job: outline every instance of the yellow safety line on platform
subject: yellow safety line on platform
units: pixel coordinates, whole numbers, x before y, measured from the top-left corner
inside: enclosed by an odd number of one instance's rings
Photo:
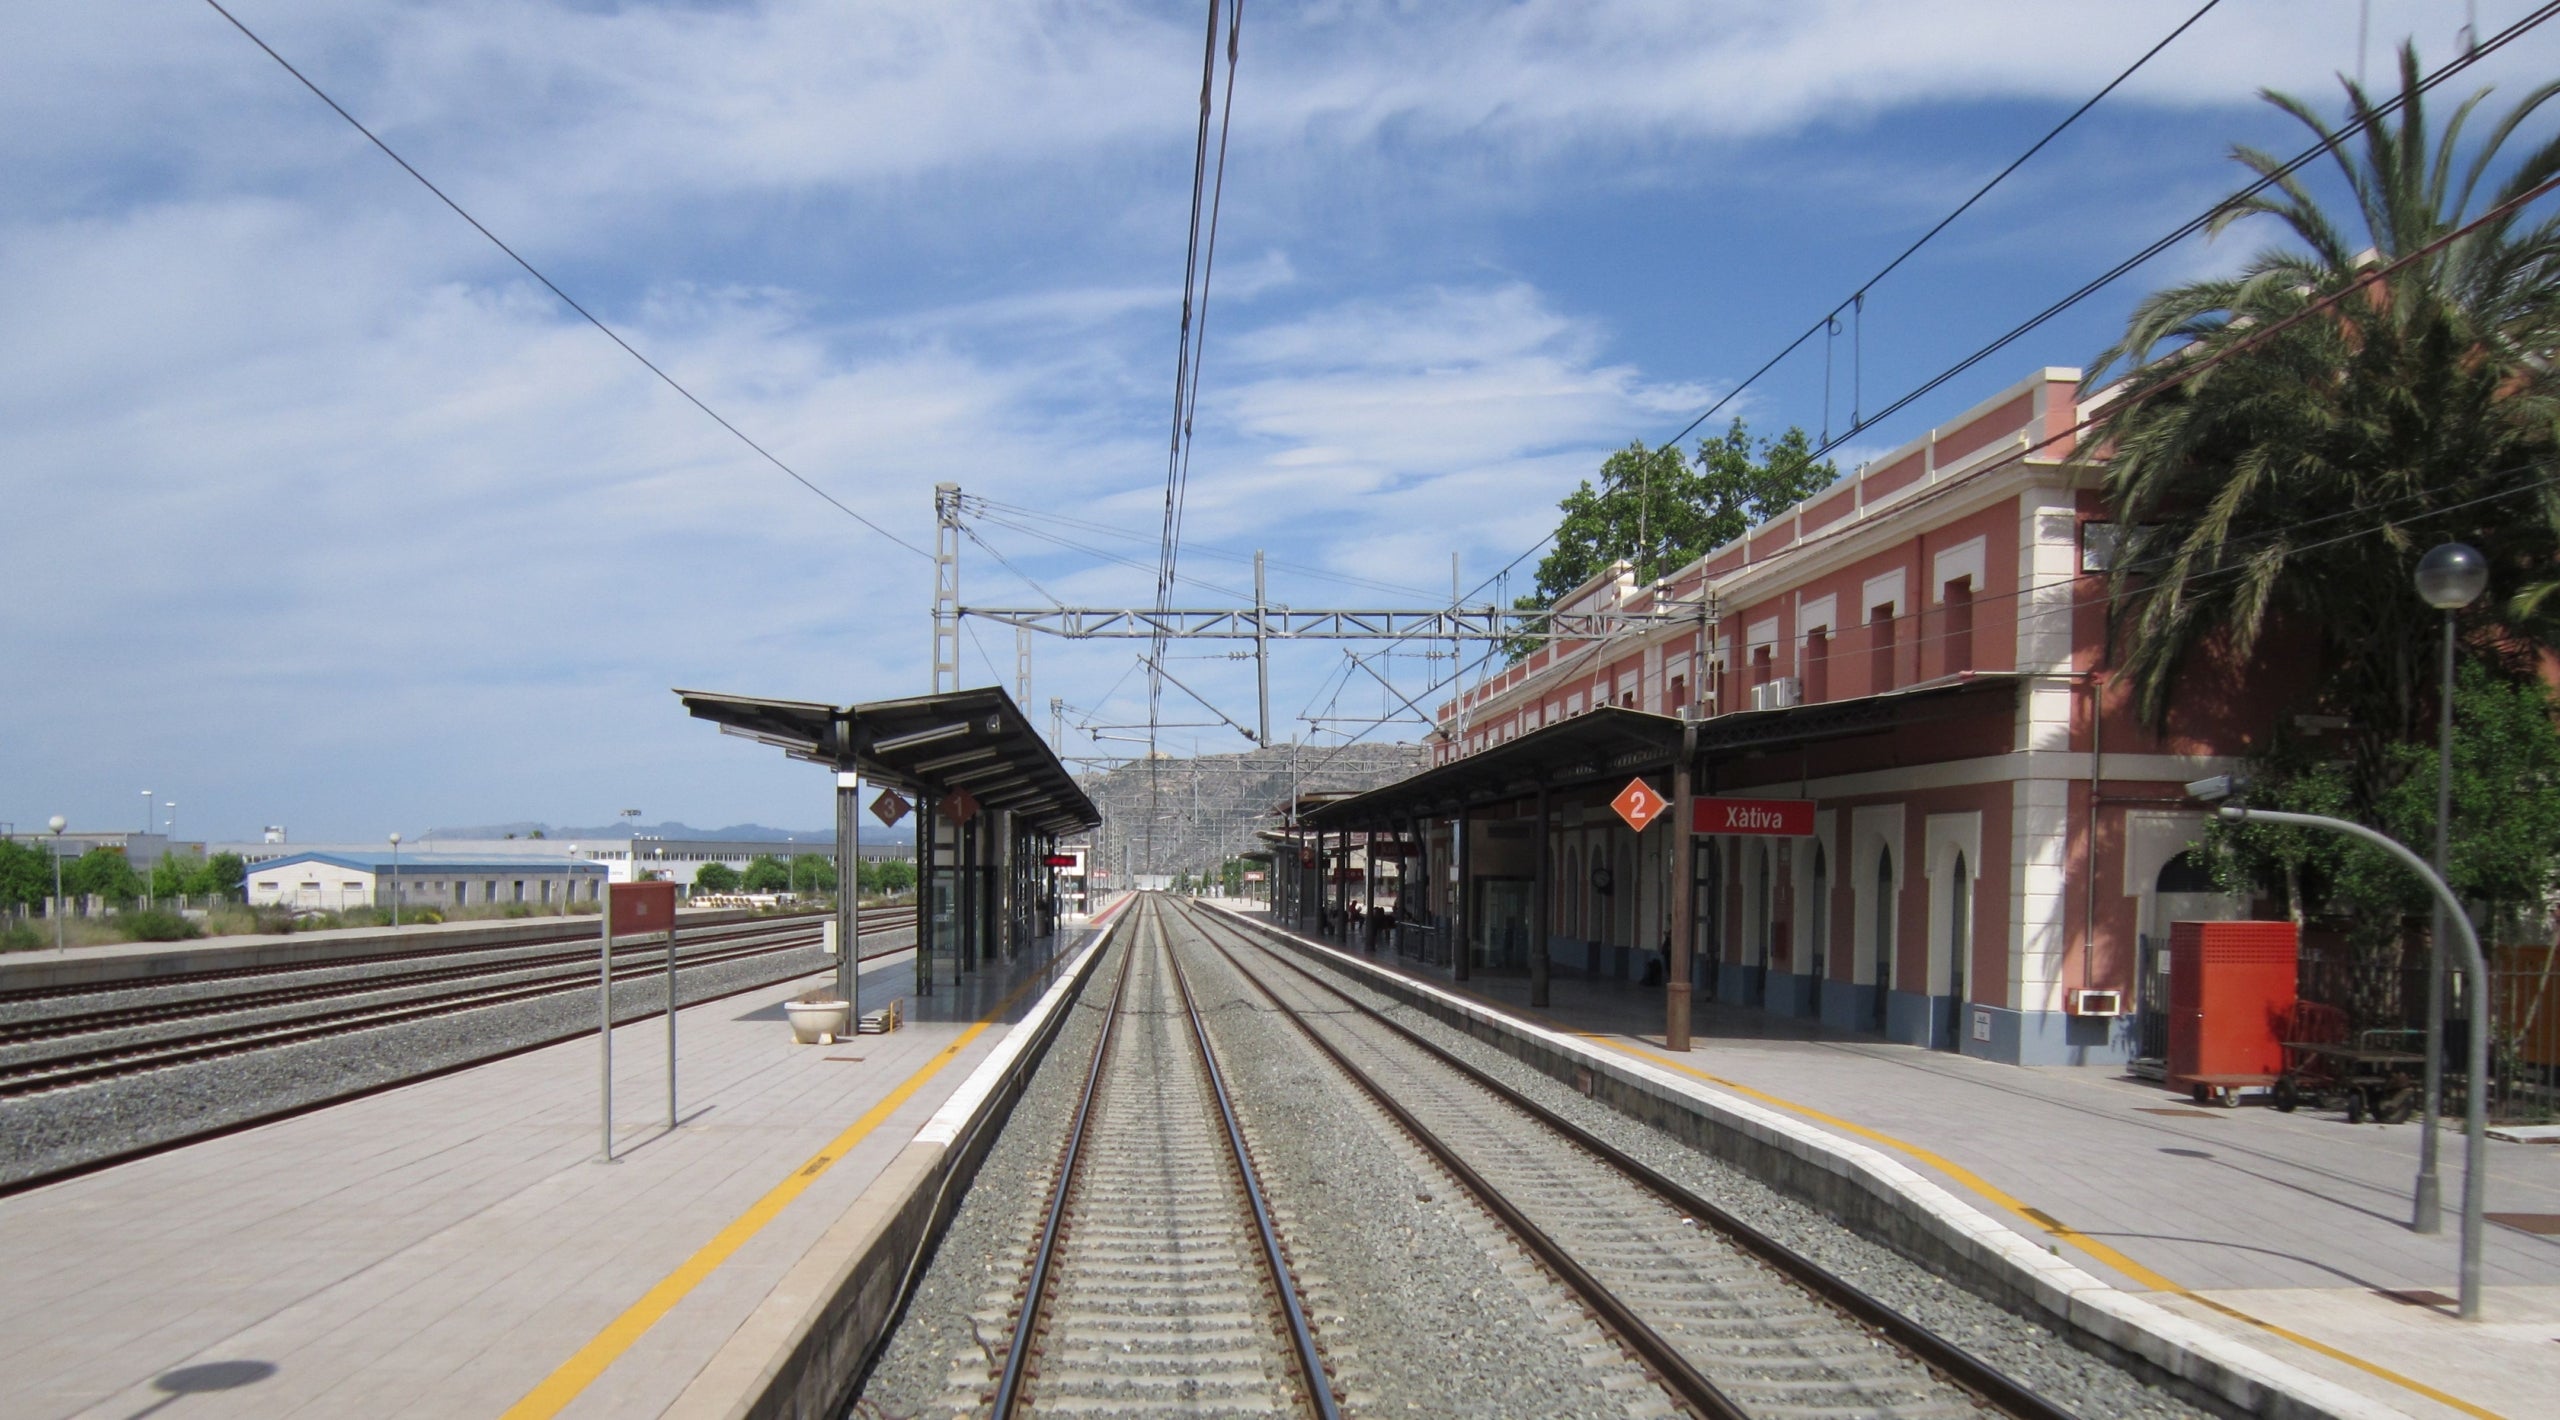
[[[545,1420],[558,1414],[723,1262],[733,1255],[971,1044],[1033,986],[1045,983],[1046,973],[1030,976],[1000,1002],[810,1159],[787,1176],[621,1314],[503,1414],[500,1420]]]
[[[2047,1213],[2034,1208],[1945,1156],[1897,1137],[1725,1077],[1716,1076],[1614,1036],[1589,1031],[1572,1034],[1897,1151],[1940,1172],[2000,1208],[2148,1288],[2179,1297],[2482,1420],[2506,1420],[2505,1416],[2328,1344],[2200,1294],[2139,1263],[2112,1246],[2068,1226]]]

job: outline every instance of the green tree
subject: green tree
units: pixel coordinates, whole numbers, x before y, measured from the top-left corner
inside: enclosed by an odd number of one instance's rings
[[[901,894],[912,890],[916,882],[915,866],[912,861],[903,859],[864,861],[860,866],[861,892],[872,894]]]
[[[2457,894],[2480,911],[2490,944],[2533,939],[2540,910],[2560,889],[2560,707],[2538,681],[2508,681],[2475,664],[2463,667],[2455,699],[2454,773],[2448,880]],[[2396,997],[2405,924],[2432,909],[2432,899],[2417,876],[2376,848],[2335,833],[2259,824],[2227,825],[2217,820],[2207,834],[2208,862],[2226,889],[2263,891],[2276,898],[2299,925],[2315,915],[2335,917],[2344,929],[2351,955],[2349,1008],[2360,1024],[2397,1023],[2403,1005]],[[2263,807],[2354,818],[2356,809],[2350,765],[2320,755],[2289,734],[2253,764],[2249,801]],[[2434,838],[2438,749],[2431,739],[2403,741],[2388,747],[2389,783],[2374,806],[2374,826],[2426,854]]]
[[[1595,483],[1586,479],[1558,505],[1562,516],[1550,550],[1536,567],[1535,593],[1514,600],[1518,609],[1543,609],[1621,559],[1631,563],[1639,583],[1665,576],[1832,483],[1839,475],[1834,463],[1810,459],[1810,438],[1793,426],[1778,438],[1753,441],[1743,420],[1736,419],[1723,435],[1702,438],[1693,460],[1675,446],[1649,448],[1639,441],[1607,457]],[[1511,646],[1515,658],[1534,644],[1524,641]]]
[[[2560,337],[2560,220],[2528,226],[2515,208],[2460,236],[2456,230],[2560,174],[2560,138],[2542,144],[2483,192],[2506,140],[2560,85],[2535,88],[2462,157],[2461,131],[2488,91],[2460,103],[2440,132],[2430,129],[2414,48],[2402,48],[2400,111],[2384,118],[2360,84],[2344,83],[2349,112],[2369,124],[2359,138],[2342,137],[2298,98],[2263,96],[2315,133],[2355,200],[2344,219],[2324,209],[2297,176],[2225,206],[2214,229],[2268,217],[2288,239],[2257,254],[2235,275],[2165,288],[2139,303],[2121,340],[2091,363],[2090,388],[2130,366],[2080,452],[2107,452],[2106,493],[2123,538],[2112,574],[2125,676],[2144,715],[2160,722],[2183,673],[2208,655],[2247,660],[2275,629],[2318,650],[2325,705],[2351,721],[2345,808],[2369,823],[2392,776],[2390,747],[2426,729],[2435,615],[2411,594],[2410,571],[2426,547],[2459,536],[2487,552],[2506,605],[2473,616],[2549,640],[2560,513],[2560,408],[2547,358]],[[2239,146],[2234,159],[2262,177],[2281,167],[2273,155]]]
[[[122,852],[97,846],[64,866],[64,881],[66,893],[97,896],[119,906],[133,902],[141,895],[142,881]]]
[[[154,864],[148,877],[149,895],[156,901],[163,901],[200,892],[205,866],[203,858],[165,853]]]
[[[794,891],[833,892],[838,882],[836,866],[830,856],[816,853],[804,853],[795,856],[790,863],[790,879]]]
[[[52,894],[53,866],[46,847],[0,838],[0,908],[37,906]]]
[[[759,855],[751,860],[741,879],[741,888],[750,893],[771,893],[790,891],[790,871],[781,861],[769,855]]]
[[[236,854],[224,852],[214,854],[204,860],[198,886],[193,891],[235,901],[245,900],[246,861]]]
[[[696,891],[708,893],[734,893],[740,889],[741,873],[724,863],[709,861],[696,870],[693,885]]]

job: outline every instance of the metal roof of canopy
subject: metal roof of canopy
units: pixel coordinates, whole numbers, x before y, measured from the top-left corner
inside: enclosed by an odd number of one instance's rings
[[[1680,751],[1682,720],[1617,706],[1604,706],[1350,799],[1311,808],[1300,817],[1301,828],[1325,831],[1393,829],[1403,820],[1532,793],[1541,785],[1560,787],[1669,767]],[[1721,715],[1697,725],[1697,747],[1702,757],[1783,748],[1876,733],[1944,717],[1967,708],[1953,702],[1994,691],[2006,692],[2026,675],[2022,671],[1966,672],[1873,696]]]
[[[789,756],[841,771],[852,771],[931,800],[953,789],[965,789],[985,807],[1013,811],[1034,827],[1057,834],[1098,825],[1101,816],[1048,745],[1001,687],[991,687],[845,706],[675,690],[689,712],[735,734],[780,748]]]

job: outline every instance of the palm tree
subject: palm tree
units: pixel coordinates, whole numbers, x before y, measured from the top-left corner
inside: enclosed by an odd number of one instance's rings
[[[2124,673],[2145,717],[2160,723],[2182,674],[2210,662],[2247,665],[2265,646],[2316,650],[2323,705],[2353,723],[2355,798],[2368,809],[2387,769],[2385,749],[2420,728],[2432,679],[2424,650],[2433,617],[2410,592],[2410,569],[2427,546],[2460,537],[2488,552],[2504,605],[2480,610],[2470,639],[2484,647],[2551,640],[2549,615],[2560,610],[2560,397],[2549,364],[2560,322],[2560,219],[2526,225],[2525,210],[2560,174],[2560,138],[2534,149],[2483,195],[2503,146],[2560,85],[2535,88],[2462,158],[2462,130],[2490,93],[2473,94],[2431,135],[2414,47],[2402,47],[2398,112],[2385,115],[2359,83],[2343,82],[2353,128],[2333,131],[2304,101],[2269,92],[2262,96],[2312,130],[2355,196],[2350,219],[2335,218],[2291,175],[2222,209],[2211,230],[2270,216],[2291,240],[2258,253],[2235,276],[2161,289],[2137,305],[2121,341],[2093,361],[2092,390],[2119,364],[2129,366],[2080,453],[2106,456],[2106,490],[2124,539],[2113,574]],[[2269,153],[2237,146],[2235,160],[2261,178],[2284,166]]]

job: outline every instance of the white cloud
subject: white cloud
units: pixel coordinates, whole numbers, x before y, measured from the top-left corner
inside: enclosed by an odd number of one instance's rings
[[[920,564],[792,485],[557,305],[210,12],[182,5],[141,26],[114,6],[27,0],[0,18],[0,330],[1,604],[0,819],[66,809],[116,822],[127,780],[180,783],[200,829],[291,819],[348,829],[610,811],[635,783],[687,818],[789,817],[806,775],[681,718],[669,683],[824,697],[908,693],[922,681],[928,587]],[[644,351],[812,480],[914,542],[928,540],[932,484],[1132,530],[1135,541],[1046,526],[1133,557],[1135,569],[992,532],[989,539],[1063,598],[1143,603],[1161,502],[1200,35],[1192,6],[975,0],[701,6],[243,0],[241,16]],[[1704,352],[1667,371],[1628,352],[1622,311],[1519,263],[1476,227],[1584,184],[1679,187],[1710,163],[1780,189],[1794,176],[1752,167],[1753,143],[1936,105],[2081,97],[2166,26],[2158,6],[1975,0],[1928,7],[1530,0],[1505,7],[1257,6],[1247,15],[1235,156],[1187,520],[1196,576],[1236,588],[1250,573],[1200,550],[1270,547],[1276,560],[1438,595],[1453,548],[1473,581],[1535,540],[1600,450],[1685,423],[1732,360]],[[2138,81],[2120,106],[2231,106],[2262,82],[2312,91],[2351,55],[2299,5],[2228,6]],[[1098,702],[1127,664],[1115,648],[1041,646],[1041,693]],[[1302,605],[1387,595],[1283,570],[1274,589]],[[1284,715],[1340,666],[1328,652],[1280,668]],[[963,595],[1033,599],[970,547]],[[2444,25],[2439,8],[2382,5],[2375,26]],[[1209,662],[1196,684],[1230,698],[1250,674]],[[1925,209],[1928,179],[1871,200]]]

